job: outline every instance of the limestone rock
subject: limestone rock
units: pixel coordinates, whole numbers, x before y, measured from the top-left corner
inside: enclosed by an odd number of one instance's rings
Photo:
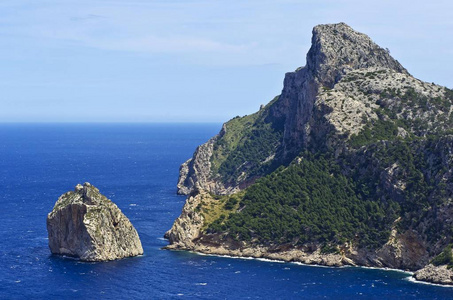
[[[206,193],[193,192],[187,199],[180,216],[174,223],[171,229],[165,233],[165,237],[170,241],[171,245],[170,249],[183,249],[188,250],[194,248],[194,240],[200,235],[204,220],[203,216],[197,211],[196,207],[201,204],[201,202],[204,196],[210,196]]]
[[[307,63],[306,68],[310,70],[319,81],[321,83],[326,86],[331,87],[341,79],[344,75],[352,70],[363,69],[373,67],[380,67],[390,69],[400,73],[408,74],[407,70],[397,61],[391,57],[387,50],[380,47],[376,44],[365,34],[355,31],[351,27],[344,23],[326,24],[313,27],[312,45],[307,55]]]
[[[182,194],[187,195],[194,190],[196,184],[200,185],[206,190],[210,190],[210,185],[211,181],[210,176],[210,159],[212,155],[214,142],[217,138],[217,135],[207,142],[197,147],[192,159],[190,159],[180,166],[180,173],[179,180],[177,186],[178,190],[178,194]]]
[[[286,73],[283,90],[277,102],[270,109],[270,114],[273,119],[278,119],[284,122],[284,136],[275,159],[279,161],[291,161],[311,140],[314,119],[313,112],[315,106],[326,103],[326,98],[332,98],[330,91],[346,74],[356,71],[363,76],[369,72],[382,69],[390,73],[388,81],[391,82],[394,74],[406,78],[412,78],[404,67],[397,61],[391,57],[388,51],[375,44],[367,35],[357,32],[344,23],[320,25],[313,28],[312,44],[307,56],[306,66],[299,68],[295,71]],[[240,182],[234,186],[229,186],[216,175],[212,173],[210,160],[213,154],[213,144],[221,138],[225,129],[225,125],[219,134],[206,143],[197,148],[192,158],[181,166],[178,187],[178,193],[188,195],[198,182],[201,188],[216,194],[231,194],[250,185],[245,182]],[[361,92],[361,97],[335,110],[328,117],[330,123],[340,130],[361,129],[356,126],[371,109],[365,106],[366,102],[362,101],[364,97]],[[338,87],[339,101],[352,99],[348,92],[349,86],[342,88],[348,83]],[[344,114],[342,110],[355,112],[361,110],[356,116],[352,116],[349,125],[342,125]],[[324,88],[330,93],[319,97]],[[372,113],[370,118],[376,118]],[[332,100],[332,106],[336,104]]]
[[[114,203],[100,193],[98,189],[86,182],[83,186],[78,184],[74,191],[68,192],[60,196],[53,209],[47,216],[47,226],[49,241],[49,248],[53,254],[65,255],[79,258],[84,261],[105,261],[119,259],[143,254],[142,246],[137,232],[129,220]]]
[[[427,264],[452,242],[451,231],[453,223],[453,90],[415,78],[396,60],[390,56],[389,51],[377,45],[366,35],[355,31],[344,23],[315,26],[313,30],[312,44],[307,56],[306,65],[286,74],[282,93],[255,114],[235,118],[224,124],[220,133],[198,148],[192,158],[181,166],[178,193],[190,194],[182,213],[166,236],[170,241],[169,249],[186,249],[205,253],[257,257],[330,265],[346,264],[377,267],[385,267],[416,271],[416,279],[451,285],[453,272],[444,266],[436,267]],[[339,251],[329,254],[321,252],[319,240],[310,244],[276,245],[232,238],[227,232],[210,232],[207,225],[214,221],[200,213],[201,198],[202,193],[218,195],[233,194],[252,185],[258,178],[274,172],[272,168],[266,169],[266,163],[275,167],[300,163],[304,156],[298,156],[305,151],[326,154],[335,158],[341,168],[341,173],[352,179],[368,174],[374,183],[371,187],[374,201],[392,201],[406,208],[393,220],[387,221],[388,241],[381,239],[377,248],[359,246],[358,240],[336,245]],[[276,127],[282,133],[277,139],[255,141],[261,136],[272,136]],[[420,194],[413,188],[423,184],[433,187]],[[220,168],[219,157],[230,163],[224,169]],[[367,140],[354,144],[354,139],[358,137]],[[248,145],[236,152],[240,143]],[[230,174],[240,174],[232,180]],[[252,173],[259,168],[266,171]],[[262,142],[268,148],[260,147]],[[417,184],[414,178],[420,178]],[[253,157],[245,154],[254,153]]]
[[[376,250],[376,260],[381,263],[383,267],[402,269],[416,270],[424,266],[428,261],[428,253],[423,243],[417,233],[417,232],[409,230],[401,235],[397,233],[396,229],[393,229],[388,242],[381,247],[380,249]]]
[[[177,193],[181,195],[188,195],[197,188],[217,194],[231,194],[240,190],[236,187],[229,187],[220,181],[214,179],[211,173],[211,162],[210,162],[213,152],[213,146],[217,139],[222,137],[225,127],[224,125],[221,132],[204,144],[200,145],[196,150],[192,158],[183,163],[180,168],[177,186]]]
[[[446,265],[439,266],[435,266],[430,264],[419,270],[414,274],[415,279],[422,281],[425,281],[438,284],[444,284],[453,285],[453,270],[448,269]]]

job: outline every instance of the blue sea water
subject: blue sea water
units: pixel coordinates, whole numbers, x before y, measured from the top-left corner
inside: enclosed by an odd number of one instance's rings
[[[168,243],[162,238],[180,212],[186,198],[174,194],[179,165],[192,155],[194,148],[219,131],[220,124],[1,124],[0,132],[0,299],[270,299],[319,299],[323,298],[346,299],[453,299],[453,288],[429,285],[411,282],[407,273],[363,268],[333,268],[306,266],[296,264],[199,255],[187,252],[160,250]],[[119,206],[135,226],[141,238],[145,254],[139,257],[104,263],[88,263],[50,255],[47,243],[46,217],[61,194],[74,188],[76,183],[91,182]]]

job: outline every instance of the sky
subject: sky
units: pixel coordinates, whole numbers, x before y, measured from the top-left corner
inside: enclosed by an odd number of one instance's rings
[[[390,49],[391,55],[402,63],[412,75],[424,81],[432,82],[453,88],[453,0],[418,1],[306,0],[249,0],[245,1],[187,0],[39,0],[0,0],[0,122],[224,122],[233,117],[252,113],[282,91],[284,74],[304,65],[306,54],[310,46],[312,28],[318,24],[345,22],[356,30],[367,34],[382,47]]]

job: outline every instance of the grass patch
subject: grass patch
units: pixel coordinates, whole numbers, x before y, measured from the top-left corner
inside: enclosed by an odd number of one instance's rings
[[[236,211],[239,207],[239,201],[243,195],[244,192],[241,192],[233,195],[219,196],[220,195],[206,194],[201,196],[202,198],[200,203],[197,207],[196,210],[201,213],[204,219],[204,223],[202,227],[202,231],[205,231],[212,223],[217,222],[221,222],[227,220],[230,214]]]

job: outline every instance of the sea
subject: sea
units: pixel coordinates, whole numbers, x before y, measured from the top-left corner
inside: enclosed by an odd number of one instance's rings
[[[168,242],[162,237],[181,212],[185,197],[176,195],[176,185],[180,164],[190,158],[196,147],[206,141],[220,130],[221,124],[0,124],[0,299],[453,299],[453,288],[416,283],[407,272],[354,267],[332,268],[262,260],[200,255],[192,252],[161,250]],[[75,188],[75,184],[89,182],[99,188],[101,192],[117,204],[138,230],[144,249],[144,256],[108,262],[88,263],[69,258],[50,255],[45,220],[60,195]]]

